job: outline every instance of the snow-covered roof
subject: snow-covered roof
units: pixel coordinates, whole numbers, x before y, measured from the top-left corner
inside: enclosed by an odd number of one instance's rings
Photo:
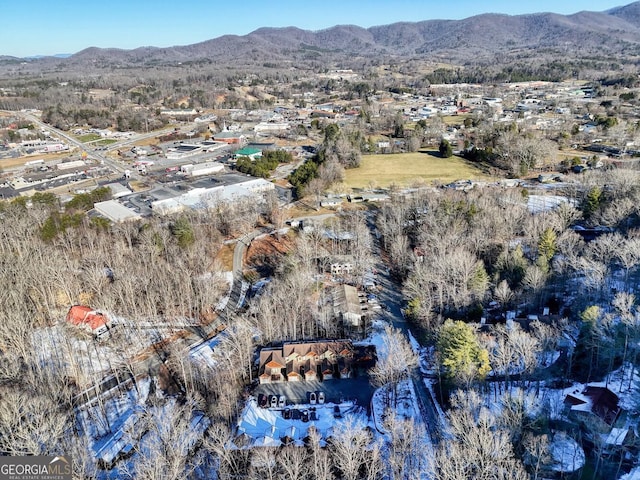
[[[619,401],[619,397],[606,386],[599,384],[589,384],[582,390],[575,389],[568,394],[566,398],[566,402],[571,403],[571,411],[577,411],[590,412],[597,416],[611,426],[620,412]]]
[[[623,445],[625,439],[629,431],[628,429],[618,428],[614,427],[606,438],[605,443],[609,445],[614,445],[619,446]]]

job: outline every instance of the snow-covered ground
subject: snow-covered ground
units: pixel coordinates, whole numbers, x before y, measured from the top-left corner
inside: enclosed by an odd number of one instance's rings
[[[622,476],[621,476],[619,480],[640,480],[640,467],[635,467],[637,468],[632,469],[629,473]]]
[[[559,432],[554,435],[549,448],[552,459],[551,469],[556,472],[571,473],[583,467],[585,463],[585,455],[584,451],[573,438],[570,437],[563,432]]]
[[[564,196],[554,195],[529,195],[527,204],[528,208],[531,213],[539,213],[555,209],[560,205],[564,203],[574,204],[576,202]]]
[[[195,346],[189,350],[189,356],[194,362],[211,367],[215,367],[220,360],[220,355],[216,349],[225,336],[225,332],[224,331],[219,334]]]
[[[371,407],[372,419],[377,431],[381,433],[387,433],[384,424],[387,413],[387,409],[392,409],[398,419],[402,420],[415,419],[418,415],[415,393],[411,380],[403,380],[398,385],[396,391],[396,400],[390,387],[384,387],[377,389],[373,396],[371,403]]]
[[[364,339],[360,341],[354,341],[353,344],[356,345],[374,345],[376,348],[376,352],[380,355],[384,351],[383,344],[383,340],[382,335],[386,326],[389,324],[379,318],[374,318],[371,322],[371,327],[369,335]]]
[[[155,393],[150,394],[153,380],[145,378],[136,382],[135,386],[126,391],[115,389],[102,395],[96,400],[76,408],[76,417],[79,427],[87,437],[92,454],[95,460],[109,469],[119,459],[133,454],[143,455],[161,442],[161,438],[168,438],[178,421],[188,422],[188,426],[180,430],[182,434],[172,439],[174,447],[186,456],[197,444],[210,424],[210,420],[201,411],[184,408],[173,398],[166,398],[154,387]],[[103,478],[119,478],[118,467],[102,474]],[[190,418],[179,418],[186,414]]]
[[[232,292],[233,280],[233,272],[229,271],[228,272],[224,272],[223,277],[224,281],[228,284],[228,290],[225,296],[221,298],[215,308],[216,311],[221,311],[225,309],[229,301]]]
[[[103,374],[111,369],[113,360],[118,357],[108,344],[98,342],[90,335],[82,331],[77,331],[74,327],[61,323],[48,327],[36,329],[32,334],[32,343],[41,367],[55,371],[70,378],[74,378],[78,385],[93,384],[97,378],[101,378]]]
[[[80,428],[89,440],[94,457],[108,465],[117,458],[118,454],[122,451],[126,452],[132,449],[135,442],[131,435],[133,428],[139,419],[139,416],[148,397],[151,383],[150,379],[146,378],[137,381],[135,386],[126,391],[115,389],[102,395],[90,402],[80,406],[76,409],[76,418]]]
[[[305,438],[314,428],[324,442],[331,435],[334,429],[339,429],[345,422],[355,420],[367,426],[368,420],[365,409],[356,405],[352,402],[346,402],[338,404],[330,403],[319,405],[292,405],[287,407],[292,414],[292,418],[284,419],[284,409],[278,408],[263,408],[259,407],[255,398],[251,397],[247,402],[240,416],[234,438],[234,446],[239,447],[280,446],[282,438],[289,437],[296,445],[302,445]],[[310,418],[306,423],[296,414],[294,419],[294,410],[300,413],[306,410]],[[340,409],[340,418],[335,418],[334,411],[336,406]],[[315,408],[315,420],[311,420],[311,408]]]

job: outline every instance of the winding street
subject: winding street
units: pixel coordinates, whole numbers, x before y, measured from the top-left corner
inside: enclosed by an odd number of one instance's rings
[[[373,233],[375,226],[371,220],[368,223],[372,232],[373,253],[376,260],[374,267],[378,272],[376,280],[379,290],[377,294],[379,300],[385,307],[385,318],[397,329],[404,333],[410,342],[410,333],[414,338],[418,338],[411,330],[411,325],[404,318],[401,308],[404,302],[402,294],[402,286],[395,281],[388,273],[388,267],[382,262],[381,248],[378,241]],[[429,381],[417,366],[412,369],[411,376],[423,424],[431,439],[432,444],[436,445],[441,440],[440,424],[439,417],[434,398],[425,384],[425,380]]]

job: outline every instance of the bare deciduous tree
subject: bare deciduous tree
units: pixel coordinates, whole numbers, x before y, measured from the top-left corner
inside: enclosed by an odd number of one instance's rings
[[[378,358],[375,366],[369,370],[369,374],[374,385],[381,387],[389,387],[395,405],[397,400],[397,389],[398,383],[404,379],[409,378],[413,369],[418,363],[418,356],[412,349],[402,332],[387,325],[383,338],[383,351],[378,352]]]

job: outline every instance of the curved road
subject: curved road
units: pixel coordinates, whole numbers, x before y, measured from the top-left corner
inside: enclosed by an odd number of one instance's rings
[[[377,295],[380,301],[385,307],[385,315],[392,325],[406,335],[408,342],[410,333],[416,338],[418,337],[411,332],[411,325],[405,320],[401,310],[404,300],[402,293],[402,288],[388,273],[387,265],[383,264],[379,242],[372,233],[374,255],[378,260],[374,265],[378,272],[376,282],[379,288]],[[425,384],[426,377],[422,373],[419,367],[414,367],[411,376],[416,394],[422,421],[434,445],[440,441],[441,436],[439,415],[435,404],[435,400]],[[369,225],[371,231],[376,226],[370,221]]]

